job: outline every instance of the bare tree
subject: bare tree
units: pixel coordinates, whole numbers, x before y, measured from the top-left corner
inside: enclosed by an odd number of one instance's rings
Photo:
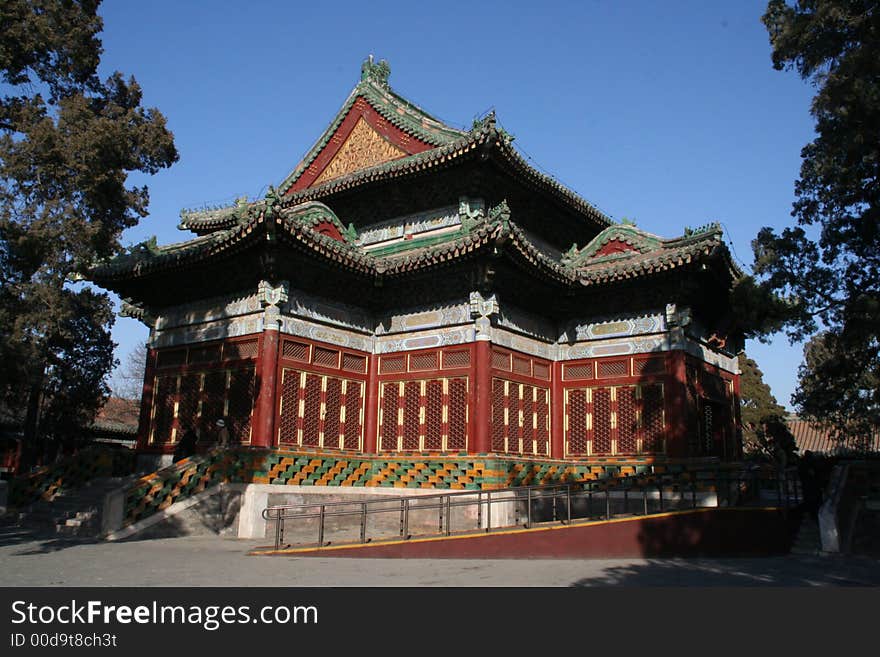
[[[147,356],[146,343],[138,343],[128,354],[113,380],[112,391],[114,396],[126,399],[139,400],[141,396]]]

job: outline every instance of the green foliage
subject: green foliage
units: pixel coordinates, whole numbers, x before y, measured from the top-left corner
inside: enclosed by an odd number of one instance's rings
[[[794,400],[802,410],[804,416],[818,420],[830,429],[833,436],[854,446],[859,450],[867,449],[873,435],[877,430],[877,408],[880,404],[880,378],[876,367],[858,367],[858,363],[876,358],[876,353],[868,348],[862,348],[841,342],[840,336],[832,331],[816,335],[805,347],[805,359],[799,370],[800,385],[794,396]]]
[[[870,0],[802,0],[792,7],[781,0],[771,0],[763,17],[773,49],[773,64],[776,69],[794,69],[818,89],[810,110],[816,121],[816,138],[802,149],[802,164],[792,213],[798,224],[779,233],[769,228],[762,229],[753,243],[757,288],[785,298],[791,314],[782,321],[791,339],[802,340],[821,330],[822,334],[811,343],[795,400],[805,417],[825,423],[833,422],[841,438],[866,424],[880,424],[880,401],[876,385],[880,374],[880,55],[880,6]],[[757,331],[772,329],[771,325],[758,326]]]
[[[26,415],[25,434],[32,444],[39,438],[69,435],[91,419],[108,391],[103,379],[114,363],[109,330],[114,318],[109,297],[74,281],[82,279],[96,260],[118,254],[120,233],[146,215],[149,198],[146,187],[126,187],[127,174],[133,170],[152,174],[178,160],[172,137],[160,112],[141,107],[142,92],[136,81],[117,72],[102,82],[96,75],[102,48],[98,36],[102,26],[95,0],[5,0],[0,21],[0,68],[5,94],[0,101],[0,361],[0,401]]]
[[[745,353],[740,353],[739,358],[739,367],[741,371],[740,390],[742,422],[744,426],[757,426],[771,418],[784,418],[786,414],[785,409],[778,403],[769,386],[763,379],[763,374],[754,360],[748,357]]]
[[[785,439],[785,410],[774,397],[768,384],[764,382],[762,373],[755,361],[748,357],[744,352],[739,357],[739,366],[741,373],[740,386],[741,416],[746,452],[773,455],[780,444],[785,450],[790,447]]]

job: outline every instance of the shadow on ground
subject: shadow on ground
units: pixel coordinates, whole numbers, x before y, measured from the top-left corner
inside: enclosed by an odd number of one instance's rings
[[[829,556],[811,557],[780,556],[767,558],[721,559],[650,559],[644,562],[605,568],[600,575],[579,580],[571,585],[577,587],[612,586],[676,586],[699,587],[727,586],[744,587],[779,586],[783,587],[802,586],[880,586],[880,561],[867,557],[833,557]]]
[[[68,548],[85,545],[104,543],[107,541],[99,537],[77,536],[63,536],[46,529],[22,526],[8,521],[0,525],[0,547],[5,547],[19,545],[27,545],[29,549],[13,554],[24,555],[44,554],[61,551]],[[174,518],[168,518],[162,526],[151,532],[144,532],[117,542],[121,543],[129,543],[184,536],[192,532],[177,524]],[[201,534],[209,534],[211,529],[206,523],[206,531]]]

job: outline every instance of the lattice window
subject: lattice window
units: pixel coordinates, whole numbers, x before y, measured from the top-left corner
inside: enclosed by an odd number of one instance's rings
[[[231,371],[228,395],[228,426],[231,440],[246,442],[250,440],[253,405],[255,394],[255,368],[243,368]]]
[[[689,384],[686,388],[686,393],[687,403],[685,407],[685,421],[687,429],[688,445],[689,454],[694,455],[701,453],[702,448],[701,445],[702,427],[701,414],[698,407],[699,400],[693,387]]]
[[[642,398],[643,449],[646,452],[663,452],[664,422],[663,399],[663,385],[651,385],[643,386],[641,390]]]
[[[510,354],[495,350],[492,350],[492,367],[498,369],[506,371],[510,371],[511,369]]]
[[[443,449],[443,388],[444,384],[443,379],[426,381],[425,408],[424,449],[436,451]]]
[[[209,432],[213,431],[214,421],[225,416],[227,374],[225,370],[205,372],[200,418],[200,424],[203,430]]]
[[[302,444],[309,446],[317,446],[319,442],[321,403],[321,394],[322,376],[315,374],[307,373],[306,378],[304,396],[304,404],[302,428]]]
[[[598,378],[613,378],[629,376],[629,359],[623,360],[598,361]]]
[[[568,397],[568,453],[574,455],[584,455],[588,454],[587,427],[587,390],[570,390]]]
[[[592,393],[593,410],[592,415],[593,439],[593,454],[610,454],[612,450],[611,401],[611,388],[593,388]]]
[[[714,445],[714,413],[712,404],[706,402],[703,407],[703,448],[705,454],[712,454]]]
[[[380,373],[384,374],[389,373],[401,373],[406,371],[406,357],[403,355],[399,355],[395,356],[383,356],[380,361]]]
[[[444,350],[442,356],[442,365],[443,369],[447,369],[463,367],[468,367],[470,364],[470,354],[469,350]]]
[[[534,386],[524,385],[521,388],[522,425],[520,430],[521,442],[521,447],[520,449],[522,453],[535,453],[534,436],[534,403],[533,399],[535,392]]]
[[[549,392],[547,389],[537,388],[537,399],[535,405],[535,412],[537,425],[535,432],[538,453],[549,454]]]
[[[359,450],[361,447],[361,417],[362,395],[362,384],[354,381],[347,381],[346,385],[345,404],[345,417],[342,448],[350,450]]]
[[[199,364],[219,361],[221,354],[221,345],[219,344],[206,346],[189,348],[188,362],[191,364]]]
[[[567,380],[584,379],[589,380],[594,378],[594,366],[592,362],[584,363],[568,365],[564,365],[563,370],[563,379]]]
[[[251,341],[230,342],[226,343],[223,348],[223,358],[226,360],[232,360],[254,358],[258,355],[258,340],[249,340]]]
[[[157,359],[157,367],[159,368],[174,367],[183,365],[186,361],[186,349],[176,349],[172,350],[162,350],[158,352]]]
[[[616,388],[617,402],[617,424],[618,436],[617,453],[635,453],[637,449],[638,424],[636,394],[636,388],[629,386]]]
[[[334,369],[339,367],[339,351],[335,350],[318,347],[314,347],[313,364]]]
[[[195,427],[199,404],[199,396],[201,384],[201,374],[187,374],[181,376],[179,386],[177,416],[178,438],[185,432],[191,428]]]
[[[665,360],[661,357],[653,357],[655,358],[641,359],[636,359],[633,364],[634,368],[634,372],[636,375],[649,374],[661,374],[665,372]]]
[[[533,364],[534,373],[534,377],[545,380],[550,380],[550,368],[549,364],[539,362],[535,361]]]
[[[347,353],[343,353],[342,360],[342,370],[350,372],[361,373],[365,372],[366,368],[366,357]]]
[[[507,433],[507,423],[505,419],[505,409],[507,401],[507,396],[505,390],[505,382],[500,379],[492,379],[492,428],[492,452],[502,452],[506,451],[505,440]]]
[[[380,449],[387,451],[396,451],[398,448],[398,424],[399,390],[398,383],[393,383],[383,384],[382,389],[382,413],[380,431],[380,440],[381,444]]]
[[[404,386],[404,405],[403,409],[402,446],[403,450],[419,450],[421,393],[421,382],[417,381],[407,381]]]
[[[309,358],[309,350],[310,346],[308,344],[290,340],[285,340],[282,347],[282,357],[303,362],[308,362]]]
[[[327,377],[324,408],[323,431],[323,446],[330,448],[339,448],[340,424],[340,420],[342,404],[342,380],[334,377]]]
[[[279,422],[279,443],[292,444],[297,443],[297,426],[299,414],[299,395],[301,372],[290,369],[284,369],[282,374],[281,399]]]
[[[451,451],[464,451],[467,446],[467,379],[461,378],[448,380],[448,408],[447,412],[448,422],[448,428],[447,449]]]
[[[509,422],[507,446],[507,452],[522,453],[521,443],[524,431],[523,422],[523,386],[514,382],[508,382],[508,406],[509,410],[508,417]]]
[[[177,375],[157,377],[154,393],[154,412],[152,440],[156,443],[165,443],[171,441],[172,428],[177,390]]]
[[[437,352],[430,352],[428,353],[411,354],[409,358],[409,367],[411,371],[420,371],[433,370],[437,369]]]
[[[513,356],[513,371],[517,373],[529,376],[531,375],[531,361],[530,359],[517,356]]]

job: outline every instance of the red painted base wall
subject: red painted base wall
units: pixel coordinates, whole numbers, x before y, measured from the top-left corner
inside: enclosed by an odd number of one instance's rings
[[[788,553],[791,545],[793,534],[799,523],[799,516],[793,512],[784,513],[775,509],[708,509],[695,511],[578,526],[391,544],[321,551],[297,552],[296,556],[379,558],[619,558],[768,555]]]

